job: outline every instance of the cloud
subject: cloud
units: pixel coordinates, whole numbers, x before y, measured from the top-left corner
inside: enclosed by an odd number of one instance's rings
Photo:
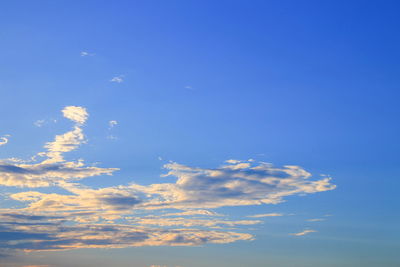
[[[111,175],[118,168],[102,168],[85,164],[83,159],[71,160],[65,159],[65,153],[78,149],[86,140],[83,129],[89,115],[84,107],[68,106],[62,110],[65,118],[70,119],[73,123],[71,130],[55,136],[54,140],[46,143],[44,152],[40,152],[27,161],[12,158],[0,160],[0,186],[43,187],[56,186],[57,190],[29,189],[20,189],[7,195],[8,200],[17,201],[19,206],[9,209],[0,209],[0,253],[5,249],[30,251],[74,249],[81,248],[112,248],[142,246],[197,246],[209,243],[225,243],[254,240],[254,235],[247,233],[247,226],[261,224],[262,220],[248,219],[230,219],[228,215],[221,215],[212,209],[233,206],[249,206],[281,203],[291,196],[312,194],[331,190],[335,188],[328,176],[314,177],[301,167],[291,165],[276,167],[272,164],[253,160],[228,160],[221,165],[213,168],[202,168],[171,162],[164,165],[165,172],[162,176],[169,177],[168,182],[140,185],[133,182],[128,184],[93,188],[82,185],[79,181],[84,178],[102,175]],[[279,213],[267,213],[246,216],[252,218],[283,216]],[[310,229],[293,235],[304,235],[315,231]]]
[[[103,224],[82,224],[72,226],[68,225],[34,226],[12,226],[15,228],[2,229],[0,237],[0,248],[9,248],[27,251],[64,250],[68,249],[89,248],[114,248],[144,246],[199,246],[208,243],[213,243],[218,244],[229,243],[241,240],[252,240],[254,236],[244,233],[236,233],[229,231],[206,230],[194,229],[167,229],[140,227],[116,224],[111,225]]]
[[[285,166],[281,168],[274,167],[270,164],[262,162],[241,162],[233,164],[226,164],[214,169],[209,169],[187,166],[172,162],[163,166],[169,171],[165,176],[177,177],[176,183],[172,183],[154,184],[147,186],[132,185],[132,187],[147,194],[156,196],[146,204],[148,208],[178,208],[180,209],[201,207],[206,208],[215,208],[227,206],[237,206],[271,204],[276,204],[282,202],[286,196],[309,194],[331,190],[336,186],[330,183],[330,178],[311,179],[311,174],[307,172],[299,166]]]
[[[109,123],[109,128],[112,128],[118,124],[119,123],[115,120],[110,120]]]
[[[257,218],[272,217],[283,216],[283,214],[279,213],[268,213],[264,214],[260,214],[250,215],[246,217],[253,218]]]
[[[301,232],[295,233],[293,233],[289,235],[298,236],[303,236],[314,232],[318,232],[317,231],[309,229],[305,230]]]
[[[82,51],[81,53],[80,51],[80,56],[84,57],[89,56],[94,56],[95,54],[94,53],[90,53],[86,51]]]
[[[118,137],[114,135],[109,135],[108,134],[107,139],[112,140],[118,140]]]
[[[102,168],[91,166],[85,166],[83,160],[73,161],[65,161],[63,154],[72,151],[76,149],[85,142],[82,126],[89,116],[84,107],[68,106],[62,110],[65,117],[75,122],[72,130],[60,135],[57,135],[54,140],[45,144],[46,152],[41,152],[28,161],[17,159],[10,159],[0,160],[0,185],[8,186],[31,187],[39,187],[55,185],[58,182],[68,180],[77,180],[92,176],[103,175],[111,175],[117,168]],[[46,157],[41,162],[36,159]]]
[[[312,219],[308,219],[307,221],[312,222],[316,222],[323,221],[326,219],[322,218],[316,218]]]
[[[89,115],[84,107],[74,106],[66,106],[62,111],[63,114],[65,118],[67,118],[75,122],[80,124],[84,124],[87,119]]]
[[[123,78],[124,76],[122,75],[117,76],[114,77],[109,81],[117,83],[121,83],[125,80]]]
[[[10,135],[5,135],[7,136],[0,137],[0,146],[7,144],[9,140],[8,139],[7,137]]]
[[[153,217],[132,219],[131,222],[136,224],[145,225],[169,226],[191,227],[202,226],[200,227],[220,228],[224,226],[235,227],[235,226],[252,225],[259,224],[263,221],[255,220],[239,220],[235,221],[229,220],[205,219],[195,219],[179,217],[175,218],[163,218],[161,219],[157,216]]]
[[[38,120],[34,122],[34,125],[37,127],[41,127],[45,124],[45,120],[41,119],[42,120]]]
[[[162,215],[165,216],[191,216],[195,215],[212,216],[224,216],[221,214],[219,214],[213,211],[198,209],[200,210],[191,210],[175,213],[169,213]]]

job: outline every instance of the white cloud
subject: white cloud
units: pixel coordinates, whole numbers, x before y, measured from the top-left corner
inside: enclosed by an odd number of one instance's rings
[[[114,135],[109,135],[108,134],[107,139],[112,140],[118,140],[118,137]]]
[[[80,56],[84,57],[89,56],[94,56],[95,54],[94,53],[90,53],[86,51],[82,51],[81,53],[80,51]]]
[[[291,234],[289,235],[298,236],[303,236],[314,232],[318,232],[317,231],[309,229],[296,233]]]
[[[117,76],[114,77],[109,81],[117,83],[121,83],[125,80],[123,78],[124,76],[122,75]]]
[[[115,120],[110,120],[108,124],[109,124],[109,128],[112,128],[118,124],[119,123]]]
[[[7,136],[0,137],[0,146],[5,145],[7,144],[9,140],[8,139],[9,135],[5,135]]]
[[[45,120],[38,120],[34,122],[34,125],[37,127],[41,127],[45,124]]]

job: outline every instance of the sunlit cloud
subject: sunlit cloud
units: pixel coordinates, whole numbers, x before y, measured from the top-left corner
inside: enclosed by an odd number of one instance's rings
[[[84,107],[74,106],[66,106],[62,111],[63,114],[65,118],[67,118],[75,122],[80,124],[84,124],[87,119],[89,115]]]
[[[283,214],[279,213],[268,213],[264,214],[260,214],[250,215],[246,217],[253,218],[259,218],[270,217],[274,217],[283,216]]]
[[[315,230],[308,229],[297,233],[295,233],[289,235],[298,236],[303,236],[314,232],[318,232]]]
[[[200,168],[172,162],[165,164],[163,177],[169,176],[169,182],[142,185],[132,182],[128,184],[96,188],[85,186],[78,181],[85,178],[102,175],[111,175],[118,168],[104,168],[88,165],[81,159],[71,161],[65,159],[65,153],[76,150],[86,142],[84,127],[89,115],[84,107],[68,106],[62,110],[63,116],[73,122],[71,130],[55,136],[54,140],[46,143],[44,147],[46,151],[38,153],[29,160],[15,159],[0,160],[0,185],[27,188],[56,186],[59,190],[52,192],[35,189],[18,191],[8,194],[8,199],[20,203],[19,208],[0,209],[0,232],[6,233],[0,240],[0,247],[28,251],[59,250],[83,248],[115,248],[137,246],[197,246],[209,243],[229,243],[239,241],[249,241],[255,238],[252,234],[246,233],[249,226],[261,224],[262,220],[250,219],[232,219],[213,210],[220,207],[275,204],[285,201],[288,196],[313,194],[335,189],[329,177],[315,177],[299,166],[290,165],[276,168],[273,164],[252,160],[227,160],[222,165],[212,168]],[[281,217],[282,213],[265,213],[246,216],[250,218]],[[306,230],[291,235],[301,236],[316,231],[312,230]],[[110,127],[118,123],[110,123]]]
[[[6,135],[2,137],[0,137],[0,146],[5,145],[8,143],[9,139],[7,138],[11,135]]]
[[[102,168],[91,166],[85,166],[83,160],[73,161],[66,161],[63,156],[64,153],[72,151],[76,149],[85,142],[82,126],[88,117],[88,114],[85,108],[73,106],[67,106],[62,111],[64,117],[72,120],[75,124],[72,130],[55,137],[54,141],[47,142],[44,147],[47,151],[39,153],[27,161],[15,159],[8,159],[0,160],[0,185],[8,186],[31,187],[40,187],[54,185],[58,182],[68,180],[75,180],[105,174],[111,175],[117,168]],[[40,158],[45,158],[41,161],[39,161]],[[32,160],[37,162],[31,163]]]

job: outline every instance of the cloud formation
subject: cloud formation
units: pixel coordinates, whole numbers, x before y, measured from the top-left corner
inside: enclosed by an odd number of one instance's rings
[[[79,248],[113,248],[135,246],[196,246],[208,243],[225,243],[254,240],[254,236],[247,231],[246,227],[263,223],[255,219],[232,219],[213,210],[221,207],[275,204],[282,202],[289,196],[313,194],[335,189],[328,176],[315,177],[299,166],[288,165],[281,167],[276,167],[269,163],[252,160],[228,160],[216,168],[202,168],[171,162],[164,165],[166,173],[161,176],[170,176],[169,182],[141,185],[134,183],[107,187],[93,188],[80,184],[79,180],[89,177],[101,175],[111,175],[118,168],[104,168],[86,165],[83,160],[66,160],[63,154],[77,149],[86,142],[83,128],[89,115],[84,107],[68,106],[62,110],[63,116],[74,123],[71,130],[55,136],[54,140],[46,143],[44,147],[47,151],[39,153],[29,160],[11,159],[0,160],[0,186],[27,187],[38,189],[22,190],[7,195],[8,199],[20,203],[19,208],[0,209],[0,249],[10,249],[30,251],[74,249]],[[266,213],[247,216],[249,218],[258,218],[283,216],[279,213]],[[58,186],[58,191],[41,190],[37,187],[49,187]],[[299,236],[314,232],[314,230],[306,230],[292,235]]]
[[[283,214],[279,213],[269,213],[265,214],[260,214],[250,215],[246,217],[253,218],[259,218],[270,217],[274,217],[283,216]]]
[[[114,77],[109,81],[117,83],[121,83],[125,80],[123,78],[124,76],[122,75],[117,76]]]
[[[85,51],[82,51],[81,53],[80,51],[80,56],[85,57],[89,56],[93,56],[96,54]]]
[[[75,122],[80,124],[84,124],[87,119],[89,115],[86,110],[85,108],[77,106],[66,106],[62,111],[63,114],[65,118],[67,118]]]
[[[115,120],[110,120],[109,123],[109,128],[112,128],[118,124],[119,123]]]
[[[42,161],[28,160],[28,161],[12,159],[8,159],[0,160],[0,185],[8,186],[31,187],[41,187],[54,185],[58,182],[68,180],[78,180],[88,177],[107,174],[108,176],[118,169],[114,168],[102,168],[91,166],[85,166],[83,160],[73,161],[66,161],[63,156],[64,153],[72,151],[76,149],[85,142],[82,126],[88,118],[88,114],[85,108],[73,106],[67,106],[62,111],[65,118],[69,119],[75,123],[72,130],[60,135],[57,135],[53,141],[46,143],[44,147],[47,151],[38,153],[33,159],[44,158]]]
[[[289,235],[298,236],[303,236],[314,232],[318,232],[316,230],[307,229],[305,230],[297,233],[293,233]]]
[[[8,136],[9,135],[1,137],[0,138],[0,146],[4,145],[8,143],[8,137],[7,139]]]

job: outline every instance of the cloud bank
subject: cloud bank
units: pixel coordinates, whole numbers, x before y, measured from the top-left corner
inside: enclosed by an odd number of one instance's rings
[[[279,213],[266,213],[246,216],[252,219],[232,219],[213,210],[221,207],[277,204],[284,201],[288,196],[312,194],[331,190],[335,188],[328,176],[313,178],[311,174],[299,166],[288,165],[281,167],[276,167],[269,163],[252,160],[228,160],[216,168],[202,168],[171,162],[164,165],[165,172],[162,176],[171,177],[170,182],[141,185],[135,183],[99,188],[92,188],[82,185],[79,181],[88,177],[103,175],[112,175],[118,168],[104,168],[88,165],[82,160],[69,161],[65,159],[65,153],[76,150],[86,141],[83,129],[89,115],[84,107],[68,106],[62,110],[63,116],[73,122],[71,130],[59,135],[44,145],[45,151],[37,154],[31,160],[13,159],[0,159],[0,187],[19,187],[20,191],[8,194],[7,199],[21,203],[17,208],[0,208],[0,249],[32,251],[73,249],[82,248],[116,248],[133,246],[197,246],[209,243],[225,243],[254,240],[254,236],[247,231],[246,227],[263,223],[259,218],[283,216]],[[306,230],[292,235],[299,236],[314,232],[314,230]],[[59,187],[57,191],[42,190],[50,186]]]

